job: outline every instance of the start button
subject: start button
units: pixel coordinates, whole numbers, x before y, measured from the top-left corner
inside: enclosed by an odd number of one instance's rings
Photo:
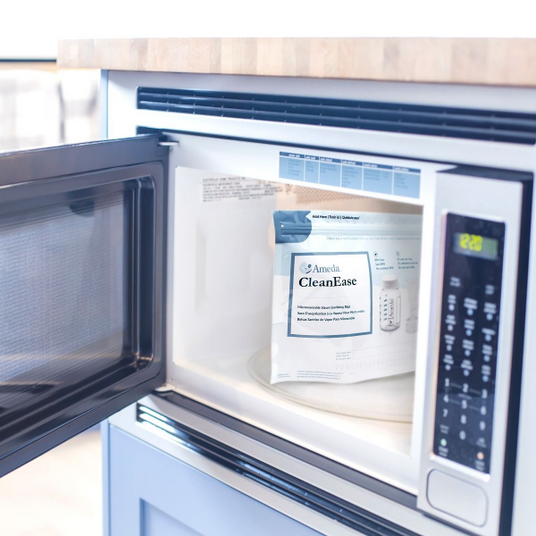
[[[428,476],[427,495],[428,500],[431,506],[445,513],[449,514],[462,520],[477,526],[481,526],[485,524],[487,517],[487,499],[486,495],[482,489],[476,486],[436,470],[432,470]]]

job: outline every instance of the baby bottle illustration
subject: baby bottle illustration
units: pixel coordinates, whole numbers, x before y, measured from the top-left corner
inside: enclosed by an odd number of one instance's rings
[[[398,279],[396,275],[385,275],[382,279],[382,289],[380,293],[380,328],[385,331],[392,331],[399,328],[401,321],[401,296]]]
[[[419,294],[419,279],[407,279],[407,299],[409,312],[409,316],[406,320],[406,333],[416,333],[418,326],[418,316]]]

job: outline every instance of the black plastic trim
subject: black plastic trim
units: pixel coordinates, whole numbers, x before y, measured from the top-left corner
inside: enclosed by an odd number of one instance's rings
[[[35,403],[27,403],[25,411],[18,407],[13,409],[13,419],[5,417],[1,424],[0,455],[0,477],[134,402],[165,382],[165,349],[166,265],[168,149],[158,146],[158,136],[151,135],[134,138],[0,154],[0,204],[4,213],[17,209],[23,211],[53,198],[63,202],[66,197],[79,195],[79,192],[99,192],[104,195],[123,183],[134,183],[140,194],[135,196],[134,223],[139,244],[133,258],[133,278],[137,278],[134,306],[133,318],[138,320],[135,335],[138,339],[137,350],[111,369],[96,373],[90,366],[71,378],[69,386],[45,400],[40,392],[36,392]]]
[[[533,193],[533,181],[523,183],[523,196],[521,218],[521,233],[519,246],[518,285],[516,300],[515,321],[515,329],[512,353],[512,363],[507,424],[503,485],[499,534],[504,535],[511,534],[512,527],[517,451],[521,395],[526,319],[526,309],[531,228]],[[525,356],[529,359],[534,356]]]
[[[523,182],[532,182],[534,178],[533,173],[527,172],[504,169],[491,168],[479,166],[459,165],[455,167],[438,173],[443,174],[453,174],[458,175],[510,181]]]
[[[315,467],[402,505],[416,510],[416,496],[362,473],[321,455],[240,420],[220,411],[200,403],[173,391],[167,392],[154,392],[153,395],[226,427],[232,430]]]
[[[536,141],[536,114],[440,106],[434,106],[341,99],[220,91],[201,89],[182,89],[137,87],[137,108],[141,109],[177,113],[203,115],[343,128],[380,131],[497,142],[534,145]]]
[[[137,403],[137,421],[157,428],[188,448],[225,467],[272,490],[367,536],[417,536],[417,534],[339,498],[319,488],[275,468],[255,458],[226,445],[143,405]]]
[[[0,153],[0,186],[9,185],[74,175],[102,170],[127,165],[136,165],[156,161],[160,161],[167,166],[167,161],[169,149],[161,147],[157,143],[163,138],[155,133],[162,131],[151,130],[147,132],[140,132],[136,137],[107,140],[76,144]]]

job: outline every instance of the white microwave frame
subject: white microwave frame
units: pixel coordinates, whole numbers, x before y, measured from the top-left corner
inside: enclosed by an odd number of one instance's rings
[[[200,157],[208,169],[216,169],[232,173],[234,156],[232,151],[227,153],[227,163],[220,148],[227,143],[252,143],[241,141],[227,141],[218,137],[243,139],[244,120],[195,116],[168,114],[136,109],[135,88],[140,85],[159,87],[208,88],[212,86],[229,91],[265,92],[263,80],[256,77],[212,76],[114,72],[104,76],[106,101],[102,108],[106,116],[107,134],[111,137],[132,136],[139,125],[165,131],[185,131],[190,134],[181,134],[181,147],[195,146],[194,135],[210,134],[212,138],[203,139],[206,144],[202,156],[195,151],[184,151],[192,157],[179,163],[186,167],[199,167]],[[533,146],[528,146],[416,135],[366,131],[358,131],[349,136],[347,130],[328,127],[321,132],[315,127],[300,125],[285,125],[284,129],[277,123],[260,122],[255,126],[248,125],[247,136],[250,140],[263,141],[272,139],[294,144],[296,140],[307,140],[307,145],[324,146],[325,134],[329,130],[331,147],[360,154],[381,152],[388,159],[395,155],[398,162],[403,154],[406,161],[418,160],[424,172],[432,173],[453,166],[433,163],[461,161],[465,164],[533,172],[536,168],[536,153]],[[536,112],[535,91],[528,89],[513,89],[460,86],[449,86],[341,81],[317,81],[293,78],[291,85],[284,79],[272,78],[269,93],[345,98],[350,92],[358,90],[360,100],[375,100],[421,104],[455,106],[528,112]],[[264,177],[258,174],[258,153],[240,164],[241,175],[274,180],[272,168]],[[534,437],[534,427],[525,418],[520,424],[520,454],[526,454],[525,437]],[[526,478],[519,471],[525,459],[519,455],[517,465],[518,479],[516,485],[519,491],[525,489]],[[434,192],[425,188],[420,200],[415,203],[425,206],[433,200]],[[529,408],[532,399],[526,387],[522,390],[522,408]],[[527,307],[527,326],[534,315],[535,299],[529,300]],[[522,516],[516,499],[514,527],[523,525]],[[527,350],[534,344],[528,329],[525,344],[525,356],[530,355]],[[339,496],[344,487],[338,478],[331,487]],[[423,402],[422,393],[416,395],[416,406]],[[534,262],[531,254],[530,275],[534,274]],[[351,493],[341,495],[349,499],[356,494],[354,488]],[[210,154],[217,155],[217,161],[212,165]],[[434,534],[443,534],[435,523]],[[413,440],[413,448],[420,447],[421,442]],[[525,368],[524,379],[525,384],[530,368]],[[529,275],[529,298],[532,280]],[[524,365],[530,367],[525,358]]]

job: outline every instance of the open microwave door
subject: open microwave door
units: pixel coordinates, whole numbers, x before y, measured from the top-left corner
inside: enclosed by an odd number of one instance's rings
[[[168,148],[160,147],[156,136],[141,136],[136,138],[67,146],[0,155],[0,476],[14,469],[135,401],[165,382],[166,210]]]

